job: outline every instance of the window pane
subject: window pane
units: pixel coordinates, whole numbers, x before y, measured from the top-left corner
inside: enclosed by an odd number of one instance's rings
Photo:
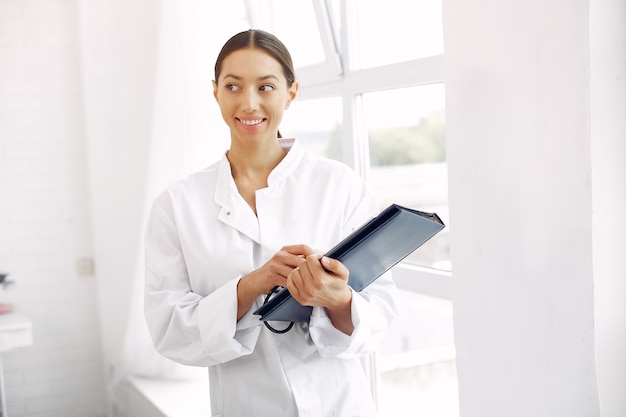
[[[449,237],[447,177],[447,169],[445,148],[444,91],[444,83],[364,94],[363,101],[369,141],[371,166],[369,179],[382,209],[394,203],[424,211],[436,212],[448,227],[408,257],[405,261],[438,269],[451,270],[449,251]]]
[[[341,160],[341,137],[343,110],[341,97],[323,99],[307,100],[295,100],[285,114],[280,129],[282,137],[296,137],[298,141],[311,151],[323,156]]]
[[[379,392],[380,416],[406,417],[421,416],[459,417],[458,394],[453,329],[452,302],[407,291],[399,290],[401,318],[391,326],[380,350],[379,363],[381,374]]]
[[[401,62],[436,55],[443,54],[442,0],[360,0],[356,3],[356,23],[358,28],[356,62],[357,68],[365,68]]]
[[[321,38],[312,2],[308,0],[269,0],[259,3],[263,6],[254,12],[259,15],[254,17],[257,28],[271,32],[284,42],[289,50],[296,68],[322,63],[325,59]]]

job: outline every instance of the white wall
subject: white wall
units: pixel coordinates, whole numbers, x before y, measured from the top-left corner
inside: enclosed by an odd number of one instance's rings
[[[95,258],[97,262],[98,298],[100,307],[104,358],[108,376],[112,376],[121,359],[125,327],[139,266],[142,258],[139,243],[144,225],[144,205],[148,159],[152,132],[157,44],[158,2],[140,0],[127,2],[117,1],[80,0],[80,28],[81,54],[83,69],[88,172]]]
[[[622,0],[593,0],[590,9],[590,105],[591,115],[593,207],[593,236],[596,356],[601,412],[602,417],[620,417],[626,415],[626,314],[626,196],[626,69],[626,3]]]
[[[33,321],[34,345],[3,353],[8,413],[12,417],[34,416],[97,417],[106,415],[101,342],[97,305],[96,280],[93,275],[79,276],[75,263],[80,257],[92,258],[93,252],[85,158],[85,141],[76,0],[1,0],[0,5],[0,270],[9,274],[15,285],[5,292],[0,290],[0,300],[11,303]]]
[[[606,132],[595,124],[603,116],[601,91],[590,90],[590,74],[601,57],[590,61],[590,27],[598,29],[598,21],[590,21],[589,1],[575,0],[509,2],[444,0],[445,49],[451,221],[454,225],[453,247],[455,328],[461,416],[599,417],[601,403],[604,417],[626,415],[625,396],[617,397],[616,391],[624,392],[624,321],[623,310],[624,300],[623,281],[625,245],[623,238],[624,220],[609,222],[592,210],[599,209],[606,216],[624,213],[624,126],[610,113]],[[616,77],[610,88],[620,88],[612,100],[621,119],[624,113],[623,4],[601,9],[613,13],[621,9],[621,36],[611,44],[616,55],[596,79],[608,73]],[[609,310],[594,304],[594,284],[606,284],[598,301],[611,303]],[[606,355],[599,359],[600,397],[596,381],[596,348]],[[604,340],[596,347],[596,328]],[[612,325],[615,338],[611,342],[607,326]],[[609,249],[608,258],[593,247]],[[601,154],[611,160],[608,166],[600,160]],[[605,313],[603,317],[594,317],[595,310]],[[603,139],[596,136],[603,131],[609,135]],[[606,35],[614,40],[615,31]]]

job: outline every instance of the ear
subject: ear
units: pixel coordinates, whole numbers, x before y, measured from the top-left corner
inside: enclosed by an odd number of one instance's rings
[[[291,86],[288,93],[289,97],[289,98],[286,103],[285,108],[286,109],[288,109],[292,101],[296,99],[298,91],[299,91],[299,85],[297,81],[294,81]]]
[[[212,80],[213,88],[213,95],[217,102],[218,101],[219,103],[218,96],[217,87],[217,82],[214,80]]]

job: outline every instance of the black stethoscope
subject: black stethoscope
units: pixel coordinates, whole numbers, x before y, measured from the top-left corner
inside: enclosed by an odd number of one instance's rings
[[[278,334],[282,334],[286,333],[293,327],[294,323],[295,322],[291,322],[286,328],[282,329],[276,329],[270,325],[268,321],[264,321],[264,325],[271,331],[274,333]],[[264,300],[264,304],[266,304],[270,299],[272,295],[279,292],[284,287],[280,286],[275,286],[269,291]]]

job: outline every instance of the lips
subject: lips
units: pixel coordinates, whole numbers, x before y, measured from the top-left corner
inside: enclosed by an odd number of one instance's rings
[[[255,119],[238,119],[240,123],[241,123],[246,126],[251,127],[256,126],[262,123],[267,119],[264,118],[259,118]]]

